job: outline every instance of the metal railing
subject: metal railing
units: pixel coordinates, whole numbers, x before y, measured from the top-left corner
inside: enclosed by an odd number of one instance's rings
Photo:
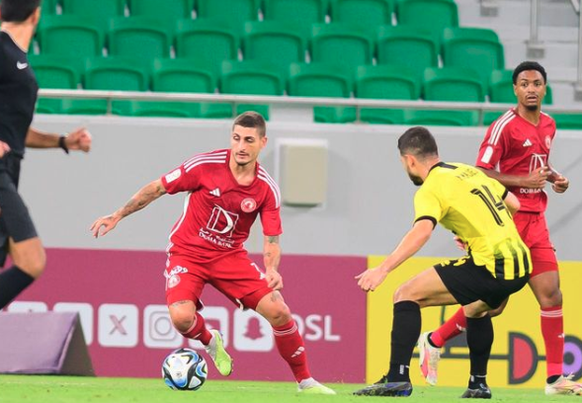
[[[110,115],[112,111],[112,101],[117,100],[197,102],[218,103],[227,103],[232,105],[234,111],[237,105],[244,104],[262,104],[274,106],[284,106],[288,108],[311,108],[315,106],[328,106],[355,107],[358,122],[361,108],[411,109],[426,110],[446,110],[475,111],[479,112],[479,123],[483,123],[483,116],[485,112],[494,111],[505,111],[516,104],[482,102],[453,102],[431,101],[378,100],[374,99],[314,97],[239,95],[196,93],[175,93],[120,91],[40,89],[39,97],[50,98],[103,99],[108,101],[107,111]],[[544,111],[571,114],[582,114],[582,107],[573,107],[548,105],[543,107]]]

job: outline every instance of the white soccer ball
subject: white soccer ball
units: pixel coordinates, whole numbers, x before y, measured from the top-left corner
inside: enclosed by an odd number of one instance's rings
[[[171,388],[175,390],[197,390],[203,385],[207,378],[207,364],[203,357],[199,355],[196,351],[186,348],[181,348],[172,352],[164,359],[162,367],[162,376],[166,384]]]

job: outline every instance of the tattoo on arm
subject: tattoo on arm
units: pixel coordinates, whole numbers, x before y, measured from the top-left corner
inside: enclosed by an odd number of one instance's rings
[[[119,213],[121,217],[125,217],[133,213],[142,209],[155,200],[161,196],[166,192],[161,182],[156,182],[148,184],[144,187],[127,202],[125,206],[120,209]]]

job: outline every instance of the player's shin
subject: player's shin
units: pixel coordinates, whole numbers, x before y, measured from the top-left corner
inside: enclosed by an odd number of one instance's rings
[[[273,331],[277,348],[281,356],[289,365],[297,382],[299,383],[303,380],[311,378],[311,375],[308,366],[304,343],[302,338],[298,331],[297,325],[292,318],[288,323],[280,326],[273,326]]]
[[[387,381],[392,382],[410,382],[409,372],[409,368],[414,348],[420,334],[421,326],[421,318],[420,307],[416,302],[408,301],[401,301],[394,304],[394,311],[392,331],[390,369],[388,373]]]
[[[467,318],[467,342],[470,354],[470,372],[471,376],[469,382],[469,389],[479,389],[481,385],[487,385],[486,379],[487,371],[487,366],[494,338],[494,334],[490,315],[485,315],[484,317],[478,318]]]

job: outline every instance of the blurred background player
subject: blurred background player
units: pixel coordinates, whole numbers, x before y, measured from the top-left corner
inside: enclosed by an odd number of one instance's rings
[[[549,180],[555,193],[563,193],[568,189],[569,181],[550,167],[549,162],[550,149],[556,132],[555,120],[541,111],[541,104],[546,93],[547,73],[539,63],[526,61],[517,66],[513,73],[514,91],[518,102],[517,107],[509,110],[491,125],[481,145],[476,165],[489,176],[498,180],[516,194],[522,207],[514,216],[514,221],[522,238],[530,249],[533,263],[533,268],[529,284],[541,308],[541,328],[546,350],[547,377],[545,393],[549,395],[559,394],[582,395],[582,385],[563,375],[564,338],[562,305],[557,258],[551,241],[544,213],[547,205],[547,195],[543,188]],[[438,361],[440,357],[440,349],[447,341],[461,333],[466,327],[465,314],[460,310],[435,332],[423,333],[419,340],[421,372],[429,384],[436,385]],[[499,309],[489,313],[494,317],[503,311],[505,304]]]
[[[309,371],[303,339],[279,290],[283,288],[283,280],[278,270],[281,254],[278,238],[282,232],[280,216],[280,194],[278,186],[256,159],[267,143],[265,120],[259,113],[247,112],[235,118],[230,139],[231,148],[196,155],[171,172],[145,186],[124,206],[111,215],[99,218],[91,227],[94,236],[105,235],[114,228],[121,219],[139,210],[166,193],[188,192],[183,213],[171,231],[166,271],[166,297],[171,319],[176,329],[185,337],[201,341],[222,375],[229,376],[232,370],[232,360],[224,349],[220,333],[206,328],[204,319],[198,312],[202,307],[200,297],[205,283],[210,283],[239,307],[253,309],[267,319],[273,328],[276,345],[282,357],[289,365],[302,393],[335,394],[332,390],[314,380]],[[242,243],[247,240],[252,224],[260,213],[265,243],[263,249],[265,272],[249,259]]]
[[[467,318],[467,337],[471,363],[469,384],[462,398],[492,398],[486,379],[488,362],[493,341],[493,330],[488,310],[498,308],[510,295],[524,287],[529,277],[531,262],[529,251],[521,239],[510,215],[520,207],[517,198],[496,180],[490,178],[474,167],[457,163],[445,163],[440,160],[435,139],[428,130],[422,127],[413,127],[405,132],[398,141],[402,164],[414,184],[420,187],[414,198],[415,218],[413,227],[380,266],[366,271],[357,276],[359,286],[365,291],[374,291],[390,273],[421,249],[428,240],[438,221],[468,245],[468,256],[439,264],[424,271],[402,285],[394,292],[394,312],[393,316],[390,365],[388,373],[377,383],[355,392],[356,395],[377,396],[409,396],[412,392],[409,370],[412,353],[421,330],[420,308],[460,303]]]
[[[84,129],[79,129],[66,136],[44,133],[30,127],[36,103],[38,87],[34,74],[28,63],[27,52],[40,17],[39,0],[0,0],[0,75],[0,266],[4,266],[7,255],[11,256],[12,266],[0,272],[0,309],[7,305],[43,272],[46,261],[45,252],[25,204],[18,192],[20,166],[26,147],[39,148],[61,148],[66,152],[73,150],[89,151],[91,146],[91,135]]]

